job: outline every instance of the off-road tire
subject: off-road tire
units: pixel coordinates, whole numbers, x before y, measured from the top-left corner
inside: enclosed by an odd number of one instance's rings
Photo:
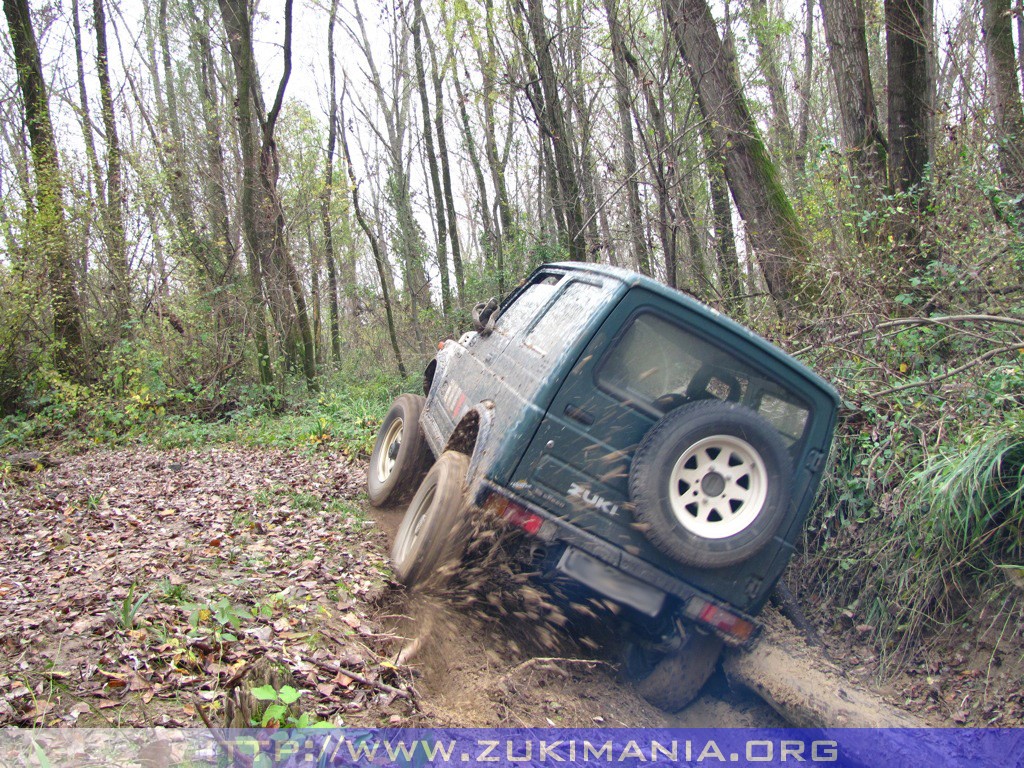
[[[767,545],[793,511],[789,492],[793,465],[782,438],[766,420],[745,406],[734,403],[704,400],[684,405],[668,413],[643,437],[631,464],[629,486],[637,522],[644,526],[645,534],[658,549],[681,563],[704,568],[727,567],[747,560]]]
[[[469,465],[469,457],[459,452],[445,451],[428,471],[411,501],[396,535],[391,555],[393,569],[398,580],[410,587],[420,584],[460,557],[466,545],[467,534],[466,513],[467,509],[466,482]]]
[[[417,487],[429,467],[433,457],[419,424],[425,398],[415,394],[403,394],[395,400],[384,419],[377,436],[367,470],[367,493],[371,504],[377,507],[398,503],[408,497]]]
[[[623,673],[645,700],[667,712],[677,712],[694,700],[715,669],[723,646],[719,638],[694,631],[689,634],[683,647],[652,663],[640,658],[644,652],[637,646],[626,646]]]

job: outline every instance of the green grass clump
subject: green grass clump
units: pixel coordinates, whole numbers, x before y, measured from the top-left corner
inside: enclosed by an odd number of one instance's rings
[[[897,663],[926,633],[963,619],[970,610],[1005,599],[1024,560],[1024,416],[1011,411],[1001,422],[963,433],[958,446],[948,448],[923,461],[896,490],[887,504],[875,510],[869,525],[860,525],[843,543],[848,561],[838,563],[846,583],[858,587],[853,609],[873,628],[883,655]]]

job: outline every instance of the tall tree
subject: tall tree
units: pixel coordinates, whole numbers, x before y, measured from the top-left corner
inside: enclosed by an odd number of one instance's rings
[[[441,173],[445,203],[448,219],[447,229],[450,241],[453,269],[456,281],[456,293],[457,303],[461,306],[464,300],[465,285],[464,270],[451,173],[446,131],[443,86],[443,73],[438,64],[436,48],[428,27],[424,24],[424,29],[430,57],[435,102],[434,123],[438,141],[438,152],[441,163]],[[454,66],[454,57],[450,55],[444,69]]]
[[[360,202],[359,191],[359,183],[354,170],[345,124],[344,112],[342,111],[340,124],[341,130],[340,135],[346,166],[346,173],[351,182],[351,197],[356,221],[370,243],[374,261],[380,281],[389,339],[400,376],[405,377],[407,374],[397,336],[386,257],[383,251],[380,241],[363,212]]]
[[[325,257],[328,273],[329,307],[329,330],[332,360],[336,363],[340,362],[341,356],[339,325],[339,311],[337,265],[332,224],[331,206],[335,174],[334,161],[338,127],[337,86],[335,54],[334,49],[334,34],[337,12],[338,0],[331,0],[328,25],[327,48],[329,83],[328,143],[326,151],[325,174],[325,182],[320,204],[321,224],[323,229],[325,244]]]
[[[585,227],[582,192],[579,181],[581,176],[576,167],[573,127],[567,119],[560,94],[552,51],[553,37],[549,34],[542,0],[526,0],[525,13],[533,48],[532,54],[538,76],[532,80],[540,87],[527,89],[543,135],[550,143],[552,165],[556,184],[554,198],[557,218],[562,228],[562,239],[571,260],[586,261]]]
[[[265,112],[255,61],[252,34],[252,9],[246,0],[219,0],[236,76],[238,121],[243,157],[243,190],[242,213],[250,270],[255,269],[254,295],[259,296],[268,278],[275,277],[283,282],[284,290],[271,298],[271,305],[287,296],[294,305],[295,317],[302,345],[302,368],[309,390],[316,390],[315,346],[303,287],[287,244],[285,215],[277,189],[279,166],[275,132],[291,70],[292,20],[293,0],[285,0],[284,67],[272,107]],[[292,307],[277,306],[278,317],[284,319],[291,313]],[[265,382],[272,381],[272,375],[261,360],[261,371]],[[290,330],[285,326],[286,340]]]
[[[832,75],[834,80],[843,144],[854,185],[860,189],[859,204],[865,208],[871,208],[871,202],[886,189],[886,145],[879,124],[868,53],[865,14],[862,0],[821,0],[822,13]]]
[[[636,157],[636,149],[631,106],[632,100],[629,75],[629,59],[636,63],[626,44],[618,15],[618,0],[603,0],[610,32],[617,117],[622,137],[622,154],[623,172],[627,203],[627,214],[633,263],[644,274],[651,275],[650,254],[644,234],[641,205],[639,192],[640,182]]]
[[[723,43],[706,0],[666,0],[665,13],[681,53],[696,78],[698,104],[709,124],[713,141],[723,156],[726,176],[740,215],[743,219],[767,286],[784,316],[795,306],[807,304],[812,298],[806,272],[810,251],[788,197],[782,185],[777,166],[769,154],[747,106],[734,58]]]
[[[1024,194],[1024,117],[1014,49],[1012,24],[1010,12],[1010,0],[983,0],[983,19],[986,59],[989,77],[988,92],[992,103],[999,163],[1003,185],[1012,198]],[[1024,212],[1024,199],[1019,204],[1020,210]]]
[[[35,195],[29,214],[30,240],[34,250],[44,260],[49,285],[55,344],[53,355],[57,367],[66,374],[76,378],[82,374],[83,350],[81,315],[72,254],[63,201],[63,184],[39,50],[27,0],[4,0],[3,4],[14,56],[35,177]]]
[[[763,75],[768,92],[772,117],[772,128],[782,157],[788,167],[794,163],[794,135],[778,52],[779,36],[774,30],[767,0],[749,0],[750,28],[756,44],[756,56],[758,68]]]
[[[884,0],[885,13],[888,91],[889,183],[896,192],[904,192],[914,189],[921,192],[931,154],[930,126],[934,84],[929,63],[929,47],[932,43],[933,0]]]
[[[97,71],[100,89],[101,112],[106,142],[107,175],[106,180],[106,196],[103,207],[104,237],[107,248],[107,256],[114,287],[114,319],[118,334],[123,336],[129,315],[131,298],[124,217],[124,199],[122,179],[120,142],[109,73],[104,0],[93,0],[93,6],[97,51]]]
[[[441,184],[437,153],[435,149],[433,124],[426,81],[423,47],[423,30],[425,23],[421,0],[413,0],[414,13],[413,30],[413,46],[417,88],[420,98],[424,145],[433,193],[436,235],[436,251],[441,287],[442,313],[447,316],[451,310],[451,295],[447,253],[447,227],[446,200]]]

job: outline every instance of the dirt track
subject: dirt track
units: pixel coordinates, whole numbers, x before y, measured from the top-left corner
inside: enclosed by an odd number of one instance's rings
[[[598,653],[561,653],[527,648],[519,628],[496,623],[494,616],[456,610],[446,598],[417,595],[398,599],[387,608],[400,633],[414,642],[419,638],[409,665],[415,672],[424,724],[455,727],[505,726],[510,727],[593,727],[597,724],[612,727],[781,727],[785,724],[766,703],[748,693],[732,690],[719,669],[696,701],[677,715],[668,715],[644,702],[629,685],[618,680],[614,665]],[[405,510],[367,510],[391,542]]]

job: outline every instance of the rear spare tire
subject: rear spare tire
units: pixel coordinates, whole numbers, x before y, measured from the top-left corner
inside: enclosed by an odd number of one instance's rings
[[[395,400],[383,421],[371,455],[367,472],[367,493],[371,504],[378,507],[397,502],[415,490],[430,464],[432,455],[420,428],[419,422],[425,398],[419,395],[403,394]]]
[[[726,567],[746,560],[763,548],[779,529],[791,510],[789,487],[793,466],[782,438],[766,420],[747,407],[734,403],[706,400],[685,405],[668,413],[643,438],[631,464],[629,486],[637,521],[645,527],[646,535],[658,549],[680,562],[699,567]]]
[[[445,451],[425,476],[410,504],[397,533],[391,554],[393,568],[399,581],[410,587],[423,581],[440,568],[453,562],[461,556],[466,543],[466,482],[469,465],[469,457],[459,452]]]

